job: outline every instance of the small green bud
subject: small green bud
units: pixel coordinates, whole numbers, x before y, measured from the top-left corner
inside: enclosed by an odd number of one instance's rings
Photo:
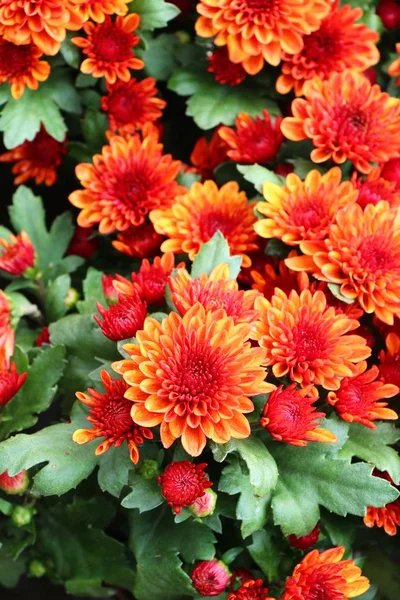
[[[44,564],[40,561],[38,560],[34,560],[29,564],[28,575],[31,577],[39,578],[45,575],[46,573],[46,568]]]
[[[20,506],[16,506],[13,510],[11,517],[13,523],[18,527],[23,527],[27,525],[32,521],[33,513],[33,509],[28,507]]]
[[[145,459],[142,464],[139,470],[139,474],[146,480],[151,480],[156,478],[160,474],[160,470],[158,464],[155,460]]]
[[[176,31],[174,35],[182,45],[186,45],[190,43],[191,39],[191,38],[190,34],[185,31],[181,30],[177,31]]]
[[[70,309],[74,307],[76,304],[79,298],[79,294],[77,290],[76,289],[71,287],[68,291],[65,301],[66,306]]]

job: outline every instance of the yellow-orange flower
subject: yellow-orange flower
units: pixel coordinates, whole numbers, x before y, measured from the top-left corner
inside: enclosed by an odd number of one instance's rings
[[[207,38],[216,36],[214,41],[217,46],[227,46],[230,60],[235,63],[241,63],[248,74],[257,74],[263,67],[265,61],[272,65],[278,65],[281,59],[282,53],[296,54],[303,49],[303,36],[318,29],[322,20],[329,12],[330,4],[328,0],[263,0],[201,0],[197,7],[200,16],[196,23],[196,31],[199,36]]]
[[[240,192],[237,182],[230,182],[224,185],[219,189],[213,181],[206,181],[203,185],[198,182],[193,183],[189,192],[182,196],[177,197],[171,207],[164,210],[153,210],[150,214],[150,218],[157,232],[171,238],[163,242],[160,249],[164,252],[187,253],[192,261],[196,255],[202,244],[210,240],[217,231],[221,232],[229,244],[231,255],[241,254],[243,259],[242,263],[245,268],[251,264],[251,260],[247,253],[257,249],[256,236],[254,225],[256,218],[253,211],[255,202],[248,202],[245,192]]]
[[[351,178],[352,185],[358,190],[358,196],[357,201],[363,209],[369,203],[375,204],[381,200],[385,200],[392,206],[400,206],[400,190],[395,181],[388,180],[382,176],[382,169],[379,167],[374,167],[366,177],[358,176],[358,172],[354,172]]]
[[[283,260],[276,262],[266,262],[256,270],[251,270],[250,274],[253,281],[252,288],[262,293],[269,301],[274,294],[275,288],[279,288],[288,295],[293,288],[298,292],[309,288],[309,279],[306,273],[302,272],[295,272],[289,269]],[[297,256],[296,251],[290,251],[289,256]]]
[[[277,289],[270,301],[261,297],[256,299],[255,306],[261,313],[260,319],[256,324],[255,338],[267,352],[266,365],[272,367],[273,374],[277,377],[289,376],[291,380],[302,385],[319,385],[329,390],[339,389],[341,378],[357,374],[356,364],[370,356],[371,350],[366,344],[366,340],[360,336],[347,334],[359,326],[358,321],[351,319],[344,314],[337,314],[334,308],[328,306],[324,295],[320,290],[312,294],[308,289],[298,294],[294,289],[287,295],[281,290]]]
[[[286,185],[282,187],[272,182],[264,182],[263,193],[266,202],[257,203],[257,211],[268,218],[258,221],[255,225],[255,230],[262,238],[277,238],[289,245],[294,246],[305,240],[314,240],[323,239],[326,235],[330,224],[335,221],[337,211],[342,207],[357,201],[358,193],[350,182],[341,182],[341,171],[339,167],[334,167],[322,176],[317,170],[311,170],[303,181],[293,173],[289,174],[286,179]]]
[[[78,224],[83,227],[88,227],[98,223],[100,233],[107,234],[117,231],[126,231],[132,226],[137,226],[143,223],[148,212],[157,207],[169,206],[177,195],[185,190],[174,181],[181,167],[180,161],[173,161],[171,155],[163,155],[163,145],[159,143],[157,134],[150,128],[144,127],[142,135],[138,133],[127,139],[119,136],[110,136],[109,145],[103,146],[102,153],[93,157],[93,164],[85,163],[76,166],[76,175],[85,189],[73,192],[69,197],[72,204],[82,209],[78,217]]]
[[[363,15],[362,8],[353,8],[347,4],[341,7],[338,0],[332,4],[331,12],[323,19],[320,28],[303,38],[304,46],[300,52],[294,55],[284,53],[283,57],[282,74],[277,81],[276,88],[279,93],[284,94],[290,92],[293,87],[297,97],[302,95],[305,81],[317,76],[324,80],[328,78],[333,72],[340,72],[347,68],[363,71],[379,62],[379,52],[376,45],[379,39],[379,34],[361,23],[356,23]]]
[[[185,268],[179,268],[174,275],[169,278],[169,286],[171,290],[171,297],[174,305],[182,316],[198,301],[208,311],[224,309],[229,317],[232,317],[235,323],[254,323],[258,316],[258,312],[254,308],[255,299],[260,295],[256,290],[240,291],[237,281],[230,278],[229,267],[226,263],[221,263],[212,270],[209,276],[202,273],[198,279],[193,279]]]
[[[29,89],[36,90],[40,83],[47,79],[50,73],[50,66],[48,62],[39,60],[42,55],[41,50],[33,44],[17,45],[0,37],[0,83],[8,82],[11,87],[11,94],[15,99],[19,99],[23,95],[26,85]]]
[[[341,164],[349,159],[360,172],[367,173],[371,170],[373,162],[385,162],[397,156],[400,150],[400,100],[382,92],[378,85],[372,85],[366,77],[354,70],[346,70],[339,73],[333,73],[326,82],[317,77],[305,83],[303,90],[306,99],[294,99],[291,109],[294,116],[284,118],[281,125],[282,132],[288,139],[296,141],[311,139],[315,147],[311,154],[311,159],[318,164],[332,158],[334,162]]]
[[[396,85],[400,85],[400,55],[390,66],[388,70],[388,74],[392,77],[398,77],[398,79],[396,79]],[[399,55],[400,53],[400,43],[396,44],[396,50]]]
[[[96,24],[88,21],[82,26],[88,37],[78,37],[72,38],[72,42],[77,46],[83,49],[83,53],[88,57],[81,63],[81,71],[85,74],[89,74],[96,78],[104,77],[109,84],[115,83],[117,79],[127,82],[131,77],[130,69],[139,70],[144,67],[143,61],[135,57],[132,50],[140,41],[138,36],[133,33],[139,25],[140,19],[139,15],[132,13],[125,17],[119,16],[113,22],[110,17],[106,16],[104,22]]]
[[[338,211],[335,223],[330,226],[326,239],[322,241],[305,241],[300,244],[300,248],[305,255],[286,259],[286,263],[291,269],[309,271],[318,279],[340,285],[340,293],[350,300],[357,300],[365,312],[374,313],[381,320],[389,325],[393,324],[394,315],[400,313],[400,209],[392,209],[387,202],[381,201],[375,205],[369,204],[363,209],[357,204],[352,204]]]
[[[33,43],[43,53],[49,55],[56,55],[66,35],[66,30],[77,30],[81,28],[82,23],[78,15],[72,10],[68,0],[37,0],[33,2],[29,0],[2,0],[0,6],[0,33],[7,40],[18,45]]]
[[[82,23],[91,20],[97,23],[103,23],[106,15],[115,15],[124,16],[128,11],[128,5],[131,0],[70,0],[70,4],[79,17]]]
[[[287,579],[282,600],[308,600],[320,598],[327,600],[346,600],[361,595],[369,589],[369,580],[361,574],[361,569],[355,565],[354,560],[342,560],[346,548],[342,546],[329,549],[322,552],[314,550],[307,554],[295,568],[292,575]]]
[[[249,341],[251,325],[247,323],[235,324],[233,319],[222,309],[207,312],[201,304],[197,303],[182,317],[173,311],[161,323],[150,317],[146,319],[143,330],[136,333],[137,344],[128,344],[123,347],[132,359],[113,363],[113,368],[124,376],[129,388],[125,396],[132,401],[132,418],[135,423],[144,427],[161,426],[160,430],[162,445],[167,448],[180,437],[184,448],[191,456],[200,456],[208,438],[217,443],[224,443],[233,438],[242,439],[250,436],[250,425],[244,414],[251,412],[254,408],[249,396],[271,391],[274,387],[264,381],[266,373],[262,366],[266,353],[261,347],[252,347]]]

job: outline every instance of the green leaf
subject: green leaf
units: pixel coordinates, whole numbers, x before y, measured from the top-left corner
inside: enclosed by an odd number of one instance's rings
[[[58,277],[47,286],[45,300],[45,311],[47,318],[50,322],[56,321],[65,315],[68,309],[66,302],[66,298],[71,284],[71,279],[69,275],[65,274]]]
[[[132,490],[123,500],[121,503],[124,508],[131,509],[138,509],[140,513],[152,510],[163,503],[164,503],[164,499],[161,493],[159,484],[158,484],[156,479],[147,480],[138,475],[134,474],[130,479],[130,486]]]
[[[100,456],[98,476],[98,482],[102,491],[105,491],[118,498],[124,487],[128,485],[129,472],[133,469],[134,466],[131,461],[127,445],[125,443],[119,448],[111,447],[107,452]]]
[[[131,7],[132,11],[140,15],[140,29],[144,31],[165,27],[169,21],[176,17],[181,11],[173,4],[169,3],[164,0],[134,0]]]
[[[30,435],[22,434],[15,436],[0,444],[0,469],[9,471],[10,476],[14,476],[22,470],[46,463],[33,477],[32,494],[46,496],[55,495],[59,496],[76,487],[81,481],[89,476],[99,461],[95,454],[96,441],[83,445],[78,445],[72,441],[72,435],[77,428],[87,428],[86,414],[77,402],[71,414],[71,423],[64,423],[50,426]]]
[[[324,511],[321,518],[321,523],[324,530],[326,530],[331,540],[333,546],[345,546],[346,550],[350,551],[355,538],[356,533],[355,528],[349,526],[349,519]]]
[[[354,456],[371,464],[381,471],[387,471],[396,485],[400,483],[400,457],[395,449],[390,447],[391,444],[395,444],[400,438],[400,430],[393,425],[388,423],[377,423],[376,429],[370,429],[358,424],[351,424],[349,430],[349,438],[339,453],[340,458],[348,459]]]
[[[174,34],[162,34],[154,39],[150,40],[147,49],[140,53],[140,58],[142,58],[145,64],[145,70],[147,75],[153,77],[158,81],[164,81],[168,79],[177,67],[178,64],[175,55],[176,50],[179,46],[179,42]]]
[[[103,273],[92,267],[90,267],[87,272],[83,285],[84,300],[77,303],[77,307],[80,313],[85,314],[90,314],[97,313],[96,303],[99,302],[105,306],[107,305],[103,290],[102,279]]]
[[[108,128],[108,121],[107,117],[104,113],[91,109],[87,109],[83,118],[81,121],[81,127],[83,136],[92,155],[101,151],[101,149],[107,142],[105,132]]]
[[[190,96],[200,91],[204,85],[209,84],[212,80],[212,79],[205,69],[204,72],[196,72],[185,69],[180,69],[174,72],[174,73],[168,82],[168,88],[178,94],[184,96]]]
[[[230,277],[235,280],[238,274],[239,274],[241,262],[241,256],[230,256],[230,251],[228,243],[220,231],[217,231],[211,239],[202,245],[199,252],[195,258],[192,265],[191,274],[192,278],[199,278],[202,273],[209,275],[213,269],[213,268],[222,263],[227,263],[229,266]]]
[[[246,165],[237,165],[237,169],[244,177],[247,181],[253,184],[255,188],[259,193],[263,193],[263,186],[264,182],[270,182],[274,183],[279,186],[284,185],[285,181],[284,177],[277,175],[272,171],[268,169],[257,164],[255,164],[250,166]]]
[[[81,61],[81,56],[79,48],[71,42],[71,38],[74,34],[68,33],[66,37],[61,45],[60,52],[65,61],[68,65],[78,69],[80,65]]]
[[[363,574],[367,576],[373,584],[377,585],[380,593],[384,595],[385,600],[399,600],[400,580],[400,572],[398,566],[398,560],[393,560],[383,553],[381,549],[375,549],[368,554],[363,568]]]
[[[0,430],[0,438],[4,439],[11,433],[29,428],[35,424],[38,419],[37,415],[47,409],[50,405],[54,397],[57,390],[57,384],[61,377],[65,366],[65,349],[61,346],[55,346],[44,349],[34,360],[28,371],[28,376],[25,382],[17,394],[5,407],[1,415]]]
[[[340,460],[335,453],[345,442],[348,425],[332,418],[323,422],[323,426],[334,432],[340,439],[339,444],[309,443],[307,447],[302,448],[286,445],[274,444],[273,454],[278,465],[279,477],[272,501],[272,506],[275,524],[280,525],[285,535],[293,534],[300,536],[308,534],[319,520],[320,515],[319,506],[323,506],[330,511],[343,516],[350,514],[364,517],[367,506],[383,506],[397,498],[398,492],[387,482],[372,476],[372,466],[364,463],[351,464],[349,460]]]
[[[4,549],[0,549],[0,585],[6,588],[12,588],[16,586],[20,578],[23,574],[25,570],[25,560],[23,559],[14,560],[5,555]],[[6,597],[8,595],[3,592],[2,595]]]
[[[326,173],[326,168],[319,164],[313,163],[311,160],[300,157],[293,159],[287,159],[287,162],[294,166],[294,173],[300,177],[300,178],[305,179],[308,174],[311,170],[317,170],[321,173]]]
[[[251,556],[269,581],[275,581],[278,577],[278,569],[280,561],[280,556],[279,551],[270,532],[265,530],[255,531],[252,537],[252,544],[247,547],[248,550]]]

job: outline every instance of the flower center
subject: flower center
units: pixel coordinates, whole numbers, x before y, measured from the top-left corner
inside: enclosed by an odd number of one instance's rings
[[[304,328],[304,324],[296,326],[293,331],[293,341],[295,348],[295,353],[297,361],[310,363],[323,356],[325,352],[325,345],[323,341],[323,336],[318,325],[314,325],[310,323]]]
[[[237,225],[237,218],[233,215],[224,214],[220,211],[207,214],[207,213],[200,215],[198,224],[200,237],[203,242],[206,242],[211,239],[216,232],[219,231],[226,237],[236,229]]]
[[[318,199],[310,198],[304,198],[301,203],[297,197],[292,204],[291,220],[296,227],[303,227],[306,231],[315,229],[320,230],[322,226],[326,224],[328,217],[324,203]]]
[[[377,236],[371,235],[364,238],[359,246],[358,251],[362,268],[377,275],[377,271],[387,271],[393,266],[393,255],[390,241],[387,240],[384,235]]]
[[[275,3],[274,0],[244,0],[244,3],[247,8],[254,12],[269,12],[273,7]]]
[[[132,419],[130,415],[130,410],[132,405],[129,401],[123,400],[111,400],[104,408],[103,419],[104,425],[107,431],[108,435],[122,435],[130,431],[133,425]]]
[[[7,78],[23,76],[29,72],[32,61],[32,45],[16,45],[4,40],[1,40],[0,45],[0,72]]]
[[[307,600],[344,600],[344,594],[330,585],[328,589],[324,583],[315,583],[310,589],[307,595]]]
[[[128,60],[132,57],[132,35],[115,26],[111,23],[105,23],[96,28],[92,35],[93,50],[97,57],[105,62],[121,62]]]
[[[130,123],[134,118],[136,122],[143,115],[143,105],[137,97],[133,95],[129,95],[123,92],[110,97],[109,103],[110,107],[109,111],[119,122],[122,125]]]

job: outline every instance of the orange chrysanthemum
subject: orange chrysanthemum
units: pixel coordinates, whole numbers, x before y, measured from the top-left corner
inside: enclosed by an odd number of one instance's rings
[[[381,200],[385,200],[392,206],[400,206],[400,191],[394,181],[389,181],[381,176],[382,171],[380,167],[374,167],[366,178],[359,176],[357,172],[354,172],[351,179],[352,184],[358,191],[358,197],[357,201],[363,209],[368,204],[376,204]]]
[[[48,62],[39,60],[43,53],[32,43],[24,45],[17,45],[0,37],[0,84],[6,82],[10,83],[13,98],[18,99],[22,97],[26,86],[32,90],[38,89],[39,83],[45,81],[48,77],[50,73],[50,66]]]
[[[67,148],[66,141],[62,142],[57,141],[47,133],[43,126],[32,141],[26,141],[11,150],[0,155],[0,162],[16,162],[12,169],[12,173],[16,175],[14,182],[17,185],[24,183],[30,179],[34,179],[37,185],[43,184],[47,186],[52,186],[57,179],[57,169],[61,164],[64,156],[67,152]]]
[[[400,336],[393,332],[387,335],[386,340],[386,351],[382,350],[379,356],[380,361],[379,368],[380,378],[386,383],[395,385],[400,388]]]
[[[309,271],[320,280],[340,285],[340,294],[350,300],[357,300],[365,312],[374,314],[381,320],[388,324],[393,324],[394,315],[400,313],[400,210],[391,209],[387,202],[382,201],[375,205],[368,204],[364,210],[357,204],[352,204],[338,211],[335,223],[330,226],[326,239],[322,241],[304,241],[299,246],[305,255],[286,259],[286,263],[291,269]]]
[[[388,384],[384,384],[380,381],[375,381],[379,375],[379,369],[375,364],[367,371],[367,363],[363,361],[357,365],[357,375],[350,378],[346,377],[341,380],[339,389],[335,392],[329,392],[327,398],[328,402],[334,407],[342,419],[348,422],[355,422],[360,423],[368,428],[375,429],[376,425],[371,421],[386,419],[392,420],[398,418],[397,413],[393,410],[387,408],[388,402],[380,402],[380,400],[392,397],[399,393],[399,389],[396,385]]]
[[[181,193],[185,190],[174,181],[181,167],[180,161],[173,161],[171,155],[162,155],[163,145],[158,142],[158,135],[150,128],[145,127],[142,134],[136,134],[128,139],[118,136],[110,136],[109,145],[103,146],[102,153],[93,157],[93,164],[85,163],[76,166],[76,175],[85,189],[73,192],[69,197],[70,203],[82,209],[78,217],[78,224],[84,228],[99,223],[99,233],[108,234],[116,230],[125,231],[131,227],[141,225],[149,211],[157,207],[165,207],[170,205],[177,194]]]
[[[29,0],[2,0],[0,7],[0,32],[5,39],[17,45],[24,45],[32,42],[42,52],[47,55],[54,55],[58,52],[66,34],[66,30],[79,30],[82,25],[80,18],[72,10],[68,0],[37,0],[33,3]]]
[[[234,63],[230,60],[227,48],[225,47],[216,48],[208,57],[210,65],[207,70],[214,74],[215,80],[222,85],[229,85],[233,86],[238,85],[246,78],[246,72],[240,63]]]
[[[200,302],[207,311],[214,311],[223,308],[229,317],[232,317],[235,323],[254,323],[258,316],[258,312],[254,308],[255,299],[260,295],[256,290],[240,291],[237,281],[230,278],[228,264],[222,263],[212,269],[210,275],[201,274],[199,279],[193,279],[185,268],[178,269],[176,273],[169,278],[169,286],[171,290],[171,298],[178,312],[183,316],[196,302]]]
[[[272,262],[266,262],[257,270],[251,270],[250,274],[253,281],[252,288],[257,290],[262,293],[269,301],[274,294],[275,288],[279,288],[288,295],[293,288],[298,292],[309,287],[309,280],[307,274],[302,272],[296,273],[288,268],[282,259],[274,265]],[[297,252],[293,251],[288,256],[296,256]]]
[[[145,123],[157,121],[162,115],[162,112],[166,105],[165,101],[154,96],[159,92],[155,86],[156,82],[155,78],[146,78],[140,81],[133,78],[129,82],[119,81],[112,85],[107,84],[108,95],[103,97],[101,101],[101,109],[107,113],[109,119],[110,127],[114,131],[118,130],[124,133],[134,133],[136,129],[141,129]]]
[[[9,358],[13,355],[15,338],[14,330],[11,325],[11,306],[9,300],[0,288],[0,368],[7,368],[9,364]]]
[[[348,159],[352,161],[356,169],[363,173],[370,173],[373,162],[384,162],[398,155],[400,148],[400,100],[382,92],[378,85],[371,85],[366,77],[354,70],[346,70],[340,73],[333,73],[326,82],[316,77],[305,83],[303,91],[306,99],[295,99],[292,104],[293,117],[284,118],[281,127],[283,133],[288,139],[296,141],[311,139],[315,147],[311,154],[311,159],[318,164],[332,158],[337,164],[342,164]]]
[[[388,535],[393,536],[397,534],[397,527],[400,526],[400,498],[399,498],[383,507],[378,508],[374,507],[368,507],[364,519],[364,524],[370,528],[376,526],[383,529]],[[394,483],[390,476],[385,472],[381,472],[374,468],[373,475],[386,480],[394,486]]]
[[[119,233],[116,240],[111,243],[118,251],[131,257],[140,259],[152,257],[159,251],[163,237],[155,231],[153,225],[146,222],[139,226],[130,228],[122,233]]]
[[[330,224],[335,221],[337,211],[342,207],[355,202],[358,195],[351,182],[341,182],[341,171],[339,167],[334,167],[322,176],[317,170],[311,170],[303,181],[293,173],[289,174],[286,179],[286,185],[282,187],[272,182],[265,182],[263,186],[263,194],[266,202],[257,203],[257,211],[268,218],[258,221],[255,225],[255,230],[262,238],[277,238],[292,246],[298,245],[305,240],[309,241],[323,239],[326,235]]]
[[[201,175],[203,179],[213,179],[214,175],[214,169],[227,160],[227,151],[229,147],[219,134],[219,129],[216,129],[213,133],[210,140],[205,137],[200,137],[197,141],[190,156],[190,160],[192,164]]]
[[[250,436],[250,425],[244,414],[251,412],[254,408],[249,396],[271,391],[274,387],[264,381],[266,373],[262,366],[265,355],[263,348],[253,347],[249,341],[251,325],[246,323],[234,325],[234,320],[222,309],[207,312],[201,304],[197,303],[182,317],[173,312],[160,323],[151,317],[146,318],[143,330],[136,333],[137,344],[129,344],[123,347],[132,359],[114,363],[113,368],[122,374],[130,387],[124,396],[133,401],[132,414],[133,421],[139,425],[150,427],[161,425],[160,431],[162,444],[167,448],[177,439],[181,438],[183,446],[191,456],[200,456],[208,438],[217,443],[224,443],[233,438],[242,439]]]
[[[83,53],[88,57],[81,63],[81,71],[96,78],[104,77],[109,84],[115,83],[117,79],[127,82],[131,77],[130,69],[139,70],[144,67],[143,61],[135,57],[132,50],[140,41],[138,36],[133,33],[138,27],[140,20],[139,15],[132,13],[125,17],[120,16],[114,21],[107,15],[103,23],[95,24],[89,21],[82,26],[88,38],[76,37],[71,40],[75,45],[83,49]]]
[[[292,575],[287,579],[282,600],[308,600],[320,598],[326,600],[347,600],[360,595],[369,589],[369,582],[367,578],[361,575],[361,569],[355,565],[354,560],[342,560],[346,548],[340,546],[321,552],[314,550],[307,554],[295,568]]]
[[[111,446],[119,447],[126,439],[132,462],[136,464],[139,459],[138,445],[142,444],[147,439],[153,439],[153,434],[148,428],[139,426],[133,422],[130,413],[133,404],[123,396],[128,387],[123,379],[113,380],[104,369],[101,373],[101,378],[105,391],[101,393],[93,389],[88,389],[88,393],[77,392],[76,396],[81,402],[89,407],[89,415],[85,418],[95,426],[88,429],[77,429],[73,435],[73,441],[79,444],[84,444],[100,437],[106,438],[95,450],[95,455],[100,455],[107,451]]]
[[[282,74],[277,81],[276,88],[279,93],[284,94],[290,92],[293,87],[297,97],[302,95],[305,81],[317,76],[324,80],[328,78],[333,72],[340,72],[347,68],[363,71],[379,62],[379,52],[376,46],[380,35],[363,24],[356,24],[356,21],[362,17],[363,13],[361,8],[353,8],[349,5],[340,6],[339,1],[336,0],[332,5],[329,15],[324,18],[319,29],[303,38],[304,47],[298,54],[292,55],[284,53],[283,57]]]
[[[293,289],[288,296],[282,290],[276,289],[275,294],[270,301],[262,297],[256,299],[255,306],[261,313],[261,318],[257,324],[255,337],[267,352],[266,365],[272,366],[273,374],[277,377],[289,376],[291,380],[304,386],[311,385],[319,385],[329,390],[340,389],[340,378],[355,375],[357,371],[355,364],[369,357],[371,353],[363,337],[347,334],[358,327],[359,323],[343,314],[336,314],[335,309],[328,306],[324,295],[320,290],[312,294],[309,290],[304,290],[300,295]]]
[[[171,207],[164,210],[153,210],[150,214],[150,218],[157,232],[171,238],[163,242],[161,250],[165,252],[171,251],[175,253],[187,253],[192,261],[196,255],[202,244],[210,240],[217,231],[221,232],[229,244],[231,255],[241,254],[243,267],[251,265],[251,260],[247,253],[257,249],[254,225],[256,218],[253,210],[256,203],[248,202],[245,192],[240,192],[237,182],[230,182],[224,185],[219,189],[213,181],[207,181],[203,184],[193,183],[189,192],[182,196],[178,196]]]
[[[216,36],[214,41],[217,46],[227,46],[230,60],[235,63],[241,63],[248,74],[257,74],[263,67],[265,62],[275,66],[279,64],[283,52],[295,55],[303,49],[303,35],[308,34],[318,29],[322,20],[329,12],[330,4],[328,0],[256,0],[201,0],[197,7],[200,16],[196,23],[196,31],[199,36],[207,38]]]
[[[35,258],[35,249],[28,235],[23,230],[18,236],[10,235],[9,234],[8,239],[0,238],[0,269],[1,269],[13,275],[22,276],[26,270],[34,266]]]
[[[70,4],[79,17],[82,23],[91,20],[97,23],[103,23],[105,19],[106,15],[116,15],[123,16],[127,14],[128,10],[127,4],[129,4],[130,0],[70,0]]]
[[[264,583],[262,579],[252,579],[244,582],[242,584],[238,589],[234,591],[229,594],[227,600],[274,600],[274,598],[268,596],[268,589],[264,587]]]
[[[400,85],[400,55],[390,66],[388,70],[388,74],[392,77],[398,77],[398,79],[396,79],[396,85]],[[400,53],[400,43],[396,44],[396,50],[399,55]]]
[[[270,434],[275,440],[302,447],[306,446],[307,442],[336,443],[337,439],[335,435],[329,431],[318,426],[322,418],[326,416],[324,412],[315,412],[317,407],[313,406],[317,399],[312,385],[296,391],[295,383],[284,389],[282,385],[272,392],[264,406],[260,423]]]
[[[240,113],[235,122],[236,130],[224,126],[219,129],[219,135],[227,144],[230,148],[227,153],[230,159],[243,164],[262,164],[271,162],[275,160],[280,149],[283,138],[280,128],[282,118],[276,117],[272,120],[267,110],[263,110],[263,118],[260,117],[252,118],[246,113]]]
[[[303,287],[302,289],[308,289],[313,293],[317,291],[321,291],[324,293],[328,306],[334,307],[336,314],[344,314],[351,319],[359,320],[363,316],[364,312],[362,308],[355,302],[349,303],[341,300],[333,295],[326,282],[316,281],[310,283],[310,279],[307,277],[301,280]],[[288,258],[293,258],[294,252],[292,256],[288,255]],[[307,275],[304,271],[302,275]]]

